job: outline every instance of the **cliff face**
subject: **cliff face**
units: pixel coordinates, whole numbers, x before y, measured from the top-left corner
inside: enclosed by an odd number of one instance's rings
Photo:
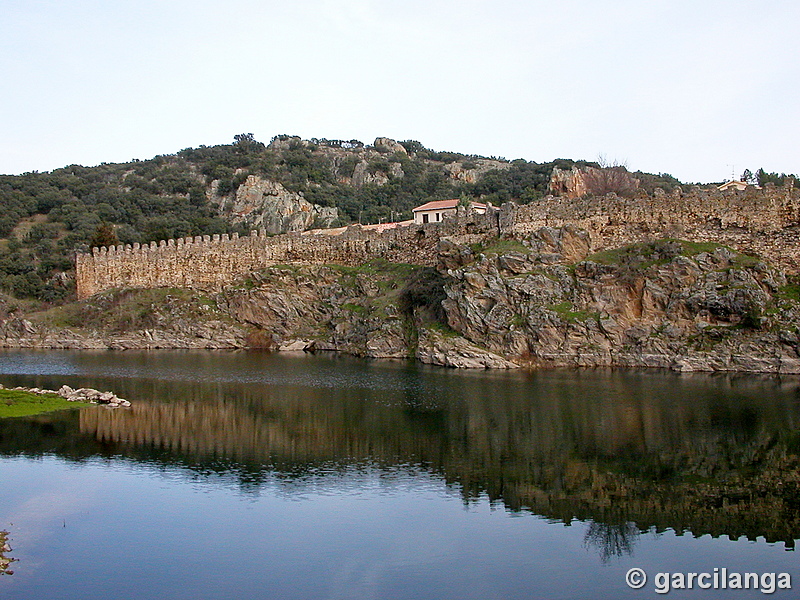
[[[602,195],[611,192],[623,195],[632,195],[639,189],[640,181],[631,174],[622,166],[599,168],[587,166],[583,167],[574,166],[570,171],[554,168],[550,178],[549,189],[553,194],[572,199],[579,198],[586,195]]]
[[[449,326],[471,341],[520,364],[536,366],[635,366],[664,367],[679,370],[721,370],[800,373],[797,328],[800,323],[796,287],[787,284],[786,275],[754,257],[743,255],[719,245],[663,240],[647,244],[637,244],[588,256],[588,235],[583,231],[567,227],[559,229],[542,228],[511,250],[501,247],[475,250],[453,244],[443,244],[441,267],[449,276],[444,304]]]
[[[0,347],[23,348],[131,349],[178,348],[215,349],[259,348],[277,351],[335,351],[372,358],[416,358],[428,364],[464,368],[517,368],[515,364],[476,345],[445,327],[440,305],[444,293],[440,276],[430,267],[374,261],[355,268],[342,265],[290,265],[270,267],[254,273],[211,296],[181,289],[119,290],[97,294],[87,300],[24,317],[12,316],[0,322]]]
[[[320,266],[285,268],[270,268],[252,275],[243,286],[227,288],[220,296],[226,312],[238,321],[255,328],[258,333],[253,336],[265,347],[280,350],[333,350],[355,355],[376,358],[404,358],[415,357],[425,363],[466,368],[513,368],[517,365],[447,329],[435,318],[442,289],[439,277],[430,268],[386,263],[372,263],[359,268]]]

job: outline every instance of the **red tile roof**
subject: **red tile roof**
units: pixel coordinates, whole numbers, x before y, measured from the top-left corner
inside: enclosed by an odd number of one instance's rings
[[[459,202],[459,199],[449,199],[447,200],[432,201],[414,208],[412,212],[438,210],[451,209],[456,208]],[[485,209],[486,205],[481,203],[471,202],[472,207]]]

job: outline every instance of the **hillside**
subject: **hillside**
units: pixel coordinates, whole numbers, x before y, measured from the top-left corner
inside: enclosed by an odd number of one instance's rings
[[[387,227],[344,227],[303,232],[299,230],[340,219],[340,206],[322,206],[281,184],[280,175],[239,166],[231,183],[213,176],[204,194],[214,218],[232,228],[259,225],[261,230],[242,237],[236,232],[97,248],[77,255],[78,301],[47,307],[36,301],[9,300],[0,319],[0,346],[16,348],[262,348],[291,351],[332,351],[377,358],[411,358],[437,365],[468,368],[503,368],[556,366],[614,366],[800,374],[800,301],[797,278],[800,273],[800,191],[793,183],[726,191],[715,186],[648,190],[646,177],[638,178],[621,169],[585,166],[553,170],[547,187],[558,195],[477,210],[465,205],[440,222]],[[379,191],[392,184],[390,177],[365,185],[357,169],[382,152],[374,148],[333,149],[298,140],[276,139],[272,152],[304,148],[335,163],[342,156],[363,156],[349,180],[330,185],[349,186],[355,195],[369,184]],[[495,159],[468,159],[489,170],[462,184],[447,183],[464,194],[494,174],[511,172],[515,165]],[[386,171],[402,179],[404,158]],[[107,223],[95,232],[116,235],[121,228]],[[432,170],[440,164],[416,157]]]
[[[501,159],[429,150],[417,141],[398,142],[380,137],[370,146],[356,140],[345,141],[276,136],[268,146],[255,140],[251,134],[240,134],[228,145],[192,148],[146,160],[89,167],[73,165],[45,173],[0,176],[0,290],[11,297],[58,303],[74,296],[73,264],[74,252],[95,245],[145,243],[164,239],[248,231],[254,227],[264,227],[270,233],[359,222],[366,224],[411,218],[411,208],[430,200],[465,196],[498,204],[511,200],[524,204],[544,198],[553,169],[595,164],[561,159],[546,163]],[[637,173],[643,191],[651,193],[657,187],[668,189],[680,183],[672,177]],[[0,301],[0,312],[8,312],[20,303]]]

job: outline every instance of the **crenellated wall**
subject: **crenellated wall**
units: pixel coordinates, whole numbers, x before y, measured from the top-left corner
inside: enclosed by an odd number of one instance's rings
[[[181,287],[214,291],[248,273],[276,264],[337,264],[356,266],[377,258],[420,265],[435,265],[438,241],[444,237],[492,237],[500,235],[523,239],[541,227],[571,224],[588,231],[595,250],[663,237],[675,237],[693,241],[722,243],[743,252],[754,253],[791,272],[800,272],[800,190],[793,187],[776,188],[772,185],[763,190],[751,189],[741,191],[676,190],[673,194],[658,193],[652,197],[621,198],[613,194],[601,197],[575,198],[551,197],[522,207],[509,203],[482,216],[460,209],[456,217],[437,223],[388,228],[352,226],[347,228],[268,236],[262,230],[245,237],[218,235],[94,249],[91,254],[78,254],[76,261],[77,292],[80,299],[114,287]]]
[[[459,217],[446,223],[421,226],[414,225],[384,229],[354,226],[337,230],[325,230],[269,236],[262,230],[245,237],[222,235],[206,236],[123,246],[94,248],[92,253],[78,254],[75,262],[78,298],[85,298],[99,292],[116,287],[182,287],[210,291],[218,290],[247,273],[277,264],[336,264],[355,266],[380,258],[390,261],[431,266],[435,264],[437,244],[441,236],[471,231],[497,235],[497,215],[466,214],[463,210]]]

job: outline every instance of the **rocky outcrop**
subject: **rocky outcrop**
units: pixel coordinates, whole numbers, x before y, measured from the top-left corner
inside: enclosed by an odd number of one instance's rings
[[[617,166],[600,168],[592,167],[579,167],[575,166],[569,171],[554,168],[550,178],[549,188],[552,194],[570,198],[578,198],[583,196],[592,195],[602,196],[608,193],[615,193],[621,195],[629,195],[635,193],[640,185],[640,181],[634,177],[622,166]]]
[[[407,155],[406,149],[396,141],[390,138],[382,137],[377,137],[373,144],[374,148],[380,152],[393,153],[399,153],[403,155]]]
[[[14,571],[10,569],[11,564],[17,560],[9,556],[5,555],[11,552],[12,550],[8,542],[9,538],[9,532],[5,531],[0,531],[0,575],[13,575]]]
[[[210,297],[178,290],[133,290],[116,290],[95,295],[89,299],[28,316],[12,315],[5,319],[0,319],[0,347],[13,348],[92,349],[112,349],[116,350],[174,348],[199,349],[230,349],[248,347],[247,329],[220,311]]]
[[[120,398],[112,392],[101,392],[92,388],[82,388],[74,389],[68,386],[64,385],[55,393],[68,401],[75,402],[85,402],[105,405],[111,408],[124,407],[130,407],[131,403],[127,400]]]
[[[230,315],[262,332],[261,343],[268,348],[284,351],[335,351],[372,358],[406,358],[415,356],[423,362],[436,365],[469,368],[516,368],[515,364],[463,338],[455,332],[438,333],[422,314],[404,307],[403,297],[410,270],[408,264],[400,267],[353,269],[319,266],[291,268],[272,268],[253,274],[249,285],[227,288],[221,297]]]
[[[419,337],[418,346],[415,355],[420,362],[439,366],[474,369],[516,369],[519,365],[506,359],[499,355],[477,346],[463,337],[452,332],[445,334],[435,329],[421,329]]]
[[[535,366],[622,366],[661,367],[684,371],[717,370],[800,373],[800,348],[796,332],[800,322],[800,312],[795,292],[781,272],[753,257],[742,255],[720,246],[666,241],[635,245],[586,257],[585,233],[576,230],[547,228],[533,233],[521,251],[481,254],[468,264],[448,269],[447,298],[444,302],[449,326],[474,343],[515,362]],[[448,256],[470,256],[450,246]]]
[[[368,161],[364,160],[356,164],[353,175],[349,183],[356,187],[361,187],[367,185],[384,185],[389,182],[392,178],[400,178],[404,176],[401,163],[395,162],[389,162],[386,170],[374,170]]]
[[[160,325],[123,332],[118,332],[86,327],[57,327],[32,322],[23,318],[14,318],[0,321],[0,347],[11,348],[34,348],[96,350],[103,349],[121,350],[140,349],[168,349],[173,348],[218,350],[244,348],[248,346],[247,330],[243,327],[220,321],[186,321]]]
[[[497,170],[506,170],[512,167],[510,163],[497,160],[485,159],[476,159],[467,161],[458,161],[447,164],[443,167],[445,172],[450,179],[457,181],[471,184],[475,183],[485,174],[490,171]]]
[[[220,213],[228,217],[235,223],[245,222],[252,228],[264,228],[270,235],[310,229],[331,227],[338,219],[338,209],[331,207],[323,207],[307,202],[301,194],[288,191],[282,184],[250,174],[232,195],[219,197],[212,191],[212,199],[218,204]]]
[[[268,146],[269,149],[276,150],[286,150],[290,149],[294,146],[305,146],[309,143],[298,136],[278,135],[273,138]]]
[[[135,349],[178,348],[195,349],[261,348],[276,351],[335,351],[363,357],[404,359],[416,357],[429,364],[467,368],[512,368],[516,365],[450,331],[436,331],[444,325],[428,314],[426,300],[418,295],[410,304],[404,300],[408,293],[407,286],[414,273],[435,271],[430,268],[388,263],[372,263],[361,267],[302,265],[267,268],[225,288],[213,297],[167,290],[120,290],[99,294],[69,307],[25,318],[12,317],[0,322],[0,346],[16,348]],[[67,320],[71,324],[56,326],[52,323]]]

